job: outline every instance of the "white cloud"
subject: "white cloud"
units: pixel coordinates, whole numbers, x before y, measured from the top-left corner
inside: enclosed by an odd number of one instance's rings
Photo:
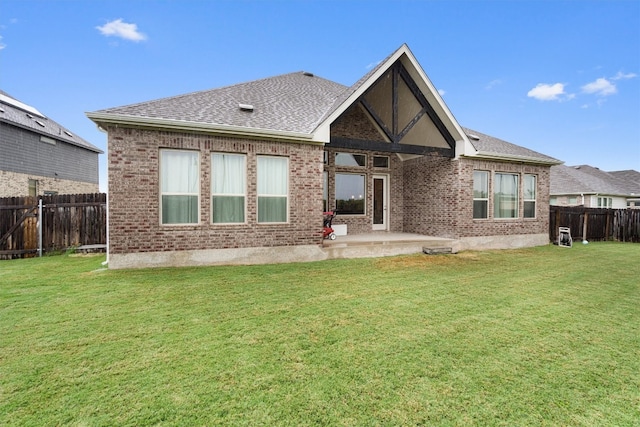
[[[623,73],[619,71],[615,76],[610,79],[615,80],[629,79],[637,77],[637,74],[633,73]]]
[[[527,94],[527,96],[543,101],[561,100],[566,98],[571,99],[575,96],[566,94],[564,90],[565,85],[561,83],[549,84],[544,84],[540,83],[534,88],[530,90]]]
[[[444,96],[446,92],[446,91],[442,89],[438,89],[438,94],[439,92],[440,96]]]
[[[599,96],[606,96],[611,95],[617,93],[617,89],[615,85],[605,78],[599,78],[593,82],[589,83],[585,85],[581,88],[584,93],[591,94],[595,94]]]
[[[137,24],[126,23],[121,19],[116,19],[118,20],[111,21],[102,26],[95,27],[100,31],[100,33],[106,36],[113,36],[136,42],[143,41],[147,39],[146,35],[138,31]]]
[[[501,84],[503,80],[499,79],[494,79],[485,86],[486,91],[487,90],[490,90],[494,88],[496,86]]]
[[[3,43],[2,42],[2,38],[4,37],[0,36],[0,50],[2,50],[7,46]]]

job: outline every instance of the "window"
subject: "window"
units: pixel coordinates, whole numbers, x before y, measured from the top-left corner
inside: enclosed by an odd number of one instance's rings
[[[373,166],[377,168],[389,168],[389,157],[387,156],[374,156],[373,159]]]
[[[161,150],[160,178],[161,198],[161,224],[197,224],[199,220],[199,153],[187,151],[169,150]]]
[[[494,218],[518,218],[518,175],[505,173],[496,173],[494,177]]]
[[[524,177],[524,218],[536,218],[536,175],[531,175],[525,174]]]
[[[577,202],[577,197],[568,197],[568,204],[571,205],[575,205],[579,202]]]
[[[212,223],[241,223],[245,222],[246,177],[246,159],[245,155],[239,154],[232,154],[214,153],[212,156]]]
[[[362,167],[366,166],[366,155],[362,154],[338,153],[336,153],[335,161],[335,165],[338,166]]]
[[[258,222],[262,223],[269,222],[271,223],[286,222],[288,217],[288,159],[281,157],[258,156],[257,160],[258,182]]]
[[[365,215],[365,175],[353,174],[336,174],[335,178],[336,206],[337,212],[341,215]]]
[[[30,179],[28,181],[28,192],[29,196],[34,197],[38,195],[38,180]]]
[[[602,197],[598,197],[597,203],[597,207],[607,208],[611,208],[612,206],[612,198]]]
[[[473,176],[473,219],[479,219],[488,218],[489,188],[489,173],[486,171],[474,171]]]

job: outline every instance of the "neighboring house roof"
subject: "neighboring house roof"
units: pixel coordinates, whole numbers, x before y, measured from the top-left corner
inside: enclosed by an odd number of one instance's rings
[[[0,90],[0,121],[5,122],[24,129],[61,141],[98,153],[103,153],[103,151],[43,114],[35,108],[22,102]]]
[[[470,141],[477,150],[476,157],[503,158],[506,160],[516,160],[554,164],[560,164],[560,161],[551,157],[537,152],[479,132],[467,128],[463,128]]]
[[[98,124],[104,123],[125,124],[183,130],[200,131],[251,137],[271,138],[326,143],[330,142],[330,124],[355,103],[398,61],[403,65],[456,143],[456,156],[464,156],[552,165],[562,163],[553,158],[477,132],[469,131],[479,138],[471,140],[456,120],[406,44],[404,44],[355,83],[349,87],[303,72],[291,73],[240,84],[87,113],[88,117]]]
[[[573,166],[557,165],[550,168],[550,195],[573,194],[577,195],[584,194],[596,194],[616,196],[630,196],[633,192],[627,183],[613,174],[588,165]]]
[[[640,196],[640,172],[635,170],[623,170],[619,171],[611,171],[608,173],[624,182],[632,195]]]

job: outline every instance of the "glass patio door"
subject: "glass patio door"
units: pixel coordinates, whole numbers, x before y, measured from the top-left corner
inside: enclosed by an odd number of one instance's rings
[[[385,175],[373,175],[373,223],[372,230],[388,230],[388,194],[387,183],[388,177]]]

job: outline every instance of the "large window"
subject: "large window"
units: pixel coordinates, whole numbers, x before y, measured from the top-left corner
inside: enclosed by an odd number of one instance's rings
[[[361,215],[365,214],[365,175],[355,174],[346,174],[337,173],[335,177],[336,209],[339,215]]]
[[[246,156],[239,154],[234,154],[214,153],[212,156],[212,223],[241,223],[245,222],[246,177]]]
[[[197,224],[199,220],[199,153],[190,151],[168,150],[161,150],[160,155],[161,159],[160,170],[161,210],[161,224]]]
[[[518,205],[519,201],[518,196],[518,175],[505,173],[496,173],[494,176],[494,218],[518,218]]]
[[[486,171],[474,171],[473,178],[473,219],[483,219],[488,218],[489,188],[489,173]]]
[[[258,222],[264,223],[266,222],[271,223],[286,222],[288,217],[288,159],[281,157],[258,156],[257,160],[258,182]]]
[[[523,196],[524,200],[524,218],[536,218],[536,176],[525,174],[524,177],[524,192]]]

